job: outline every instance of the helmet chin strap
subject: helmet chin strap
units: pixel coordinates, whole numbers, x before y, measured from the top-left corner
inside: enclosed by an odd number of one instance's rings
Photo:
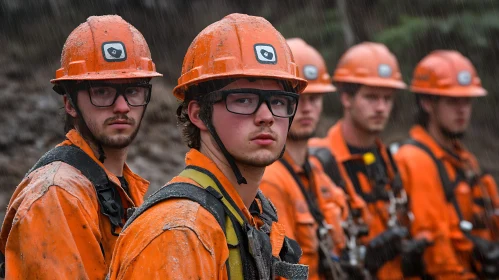
[[[87,125],[82,113],[78,106],[77,106],[75,101],[72,97],[71,94],[67,93],[66,95],[68,98],[70,103],[73,107],[82,121],[84,127],[80,129],[86,130],[88,132],[86,136],[91,138],[90,140],[96,144],[97,146],[98,160],[103,164],[106,158],[102,145],[95,137],[91,132]]]
[[[236,178],[238,184],[247,184],[247,180],[243,177],[240,170],[237,165],[233,156],[228,152],[223,143],[219,137],[213,125],[212,124],[211,120],[204,120],[204,118],[203,117],[203,122],[221,150],[224,156],[231,167],[233,171]]]
[[[221,140],[218,135],[213,125],[212,124],[211,120],[206,120],[203,118],[202,120],[208,129],[208,130],[221,150],[224,156],[231,167],[236,178],[238,184],[247,184],[247,180],[243,176],[235,161],[234,157],[229,153]],[[286,147],[285,144],[278,158],[279,160],[284,155]],[[289,118],[288,134],[294,117],[294,116]]]

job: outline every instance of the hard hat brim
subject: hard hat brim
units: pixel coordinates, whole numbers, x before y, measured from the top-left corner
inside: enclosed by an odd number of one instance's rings
[[[423,88],[411,86],[410,91],[417,94],[423,94],[440,96],[453,97],[482,97],[487,95],[487,91],[484,88],[476,86],[470,86],[464,87],[460,86],[456,86],[446,89],[435,89]]]
[[[301,94],[308,94],[327,93],[331,93],[336,92],[337,89],[331,84],[319,84],[309,83],[305,89]]]
[[[334,77],[333,82],[345,83],[353,83],[358,84],[375,87],[381,87],[399,89],[407,89],[407,85],[402,81],[392,80],[394,79],[380,78],[370,78],[348,77],[343,77],[341,78],[335,78]]]
[[[287,75],[280,71],[247,70],[243,73],[232,73],[230,72],[222,74],[210,74],[202,76],[196,79],[190,80],[189,82],[180,84],[173,89],[173,93],[175,97],[181,100],[185,98],[184,94],[190,86],[212,80],[235,78],[252,78],[271,79],[278,80],[287,81],[292,83],[294,89],[299,93],[303,92],[306,87],[308,83],[306,80],[293,75]]]
[[[129,79],[134,79],[147,78],[162,77],[163,75],[157,72],[153,71],[137,71],[136,70],[132,71],[123,73],[123,71],[116,71],[94,72],[89,72],[84,74],[78,75],[65,75],[59,78],[53,79],[49,82],[54,83],[63,81],[78,80],[106,80]]]

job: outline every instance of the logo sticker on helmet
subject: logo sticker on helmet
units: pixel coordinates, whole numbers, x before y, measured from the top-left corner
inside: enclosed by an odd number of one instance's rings
[[[378,67],[378,75],[381,77],[387,78],[391,76],[392,74],[392,69],[389,65],[385,64],[380,64]]]
[[[470,72],[465,70],[458,72],[457,79],[458,83],[462,86],[467,86],[471,84],[472,77]]]
[[[316,66],[312,65],[305,65],[303,68],[303,73],[304,77],[308,80],[314,80],[318,78],[318,70]]]
[[[263,64],[276,64],[277,62],[277,55],[273,46],[269,44],[254,44],[254,49],[257,61]]]
[[[114,41],[112,42],[104,42],[102,45],[102,51],[104,58],[107,62],[118,62],[123,61],[127,59],[127,56],[125,47],[123,43],[118,41]]]

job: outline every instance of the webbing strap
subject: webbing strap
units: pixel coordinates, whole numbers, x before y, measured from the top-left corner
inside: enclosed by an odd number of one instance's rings
[[[324,220],[324,216],[318,206],[315,202],[312,196],[314,192],[307,191],[302,181],[294,171],[291,165],[285,160],[281,158],[279,161],[286,168],[288,172],[293,178],[296,183],[299,187],[302,193],[306,200],[308,206],[311,213],[320,228],[323,224]],[[311,178],[311,174],[306,174],[310,182]]]
[[[189,178],[196,182],[204,188],[206,189],[211,188],[219,195],[219,199],[218,203],[222,202],[222,204],[229,213],[225,213],[229,216],[225,225],[221,225],[226,234],[226,241],[229,246],[229,273],[231,279],[244,279],[243,267],[240,248],[241,246],[240,241],[236,232],[235,226],[232,221],[236,220],[242,227],[245,222],[239,211],[234,206],[223,193],[224,193],[223,189],[209,176],[207,170],[206,173],[188,166],[178,176]]]
[[[122,230],[124,230],[135,220],[148,209],[161,202],[171,198],[185,198],[196,202],[211,213],[222,227],[225,225],[225,214],[223,206],[220,203],[220,197],[216,191],[210,189],[210,187],[203,189],[188,183],[174,183],[160,189],[153,194],[139,207],[135,210],[133,214],[128,220]]]
[[[101,211],[101,213],[109,218],[112,228],[111,230],[113,235],[119,235],[115,231],[116,227],[122,227],[123,225],[122,221],[125,211],[118,192],[108,178],[106,173],[101,166],[97,163],[87,154],[81,149],[73,145],[68,145],[66,146],[59,146],[52,149],[42,156],[39,160],[28,172],[26,176],[37,169],[53,162],[60,161],[70,165],[79,170],[93,185],[96,191]]]
[[[456,198],[454,192],[455,188],[459,182],[459,176],[456,176],[456,179],[453,183],[450,179],[443,163],[440,159],[438,159],[428,146],[414,139],[410,138],[404,144],[412,145],[419,148],[429,155],[437,166],[437,168],[447,201],[452,203],[454,207],[460,221],[461,222],[465,221],[464,217],[459,206]],[[460,224],[462,232],[469,237],[469,231],[463,230],[462,224]]]
[[[221,200],[225,206],[236,219],[242,226],[244,223],[244,218],[241,216],[240,211],[235,208],[223,194],[221,187],[216,184],[212,178],[205,173],[192,168],[186,167],[178,176],[189,178],[196,182],[205,188],[208,186],[210,186],[216,190],[221,196]]]
[[[457,176],[455,181],[453,183],[450,179],[443,163],[440,159],[438,159],[428,146],[412,138],[407,140],[404,144],[408,144],[419,148],[429,155],[432,159],[436,165],[441,181],[447,201],[452,202],[454,195],[454,190],[460,180]]]
[[[273,265],[274,270],[275,274],[285,278],[286,279],[291,279],[295,280],[302,279],[308,279],[308,270],[309,270],[307,265],[297,264],[293,264],[282,261],[276,261]]]
[[[5,257],[3,253],[1,251],[0,254],[0,276],[1,278],[5,278]]]
[[[339,186],[344,190],[346,189],[345,183],[341,175],[336,159],[330,151],[329,149],[325,148],[309,148],[309,154],[317,158],[321,164],[325,173],[326,173],[335,184]]]

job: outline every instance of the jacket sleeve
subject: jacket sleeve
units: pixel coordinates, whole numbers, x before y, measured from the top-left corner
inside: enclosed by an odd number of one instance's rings
[[[96,207],[90,203],[86,204],[62,188],[55,186],[50,186],[46,192],[29,205],[21,204],[20,209],[23,213],[15,217],[6,245],[6,279],[103,279],[106,272],[106,266],[99,242],[100,238],[97,212],[91,215],[88,210]],[[28,208],[23,211],[22,207]]]
[[[415,155],[420,151],[413,151],[405,157],[400,150],[395,156],[404,186],[408,194],[412,211],[414,215],[414,219],[411,226],[411,233],[414,238],[420,238],[425,237],[434,243],[426,249],[424,255],[424,260],[427,272],[436,279],[467,279],[463,274],[463,268],[460,264],[453,247],[450,237],[456,229],[451,224],[450,209],[443,193],[443,189],[440,183],[439,175],[430,158],[422,158],[423,155]]]

